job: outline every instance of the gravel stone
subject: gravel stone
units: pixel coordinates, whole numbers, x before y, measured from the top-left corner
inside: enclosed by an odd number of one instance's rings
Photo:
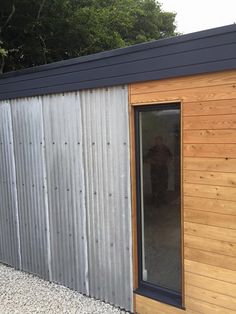
[[[0,264],[0,314],[10,314],[14,313],[22,314],[43,313],[84,314],[115,314],[128,313],[103,302],[84,296],[77,292],[57,284],[48,282],[33,275],[18,271],[10,267]]]

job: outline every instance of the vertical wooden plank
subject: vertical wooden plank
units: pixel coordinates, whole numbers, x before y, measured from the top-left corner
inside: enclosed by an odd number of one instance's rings
[[[184,126],[183,111],[184,103],[180,101],[180,200],[181,220],[181,250],[182,270],[182,306],[185,307],[185,279],[184,258],[184,198],[184,191],[183,187],[184,181],[184,167],[183,152],[184,132],[183,134]]]
[[[136,169],[135,146],[135,132],[134,113],[134,109],[131,104],[130,101],[130,97],[131,95],[130,90],[131,88],[129,84],[128,88],[129,106],[129,120],[130,142],[130,157],[131,185],[131,189],[132,223],[132,242],[133,246],[132,246],[133,268],[133,289],[137,289],[138,287],[138,266],[137,235],[137,213],[136,190]],[[136,306],[135,295],[133,295],[133,310],[135,314],[136,312]]]

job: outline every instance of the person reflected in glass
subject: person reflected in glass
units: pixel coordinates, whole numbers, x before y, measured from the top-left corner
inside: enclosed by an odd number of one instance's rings
[[[149,150],[147,154],[144,159],[144,163],[145,162],[150,164],[151,190],[152,188],[152,201],[157,207],[167,202],[166,194],[168,187],[168,163],[172,158],[172,154],[167,146],[163,142],[163,138],[160,136],[155,136],[155,144]]]

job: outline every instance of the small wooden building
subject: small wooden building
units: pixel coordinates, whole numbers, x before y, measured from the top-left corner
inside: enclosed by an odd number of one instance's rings
[[[21,270],[36,274],[45,279],[65,285],[82,293],[105,301],[132,312],[143,314],[231,314],[236,313],[236,24],[223,27],[157,41],[5,74],[0,79],[0,261]]]

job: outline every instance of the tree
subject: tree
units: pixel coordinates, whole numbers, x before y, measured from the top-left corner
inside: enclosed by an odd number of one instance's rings
[[[154,0],[9,0],[11,1],[0,0],[5,2],[1,4],[0,21],[0,57],[1,59],[0,70],[5,72],[38,65],[107,50],[176,35],[175,30],[175,14],[163,11],[160,4]]]

